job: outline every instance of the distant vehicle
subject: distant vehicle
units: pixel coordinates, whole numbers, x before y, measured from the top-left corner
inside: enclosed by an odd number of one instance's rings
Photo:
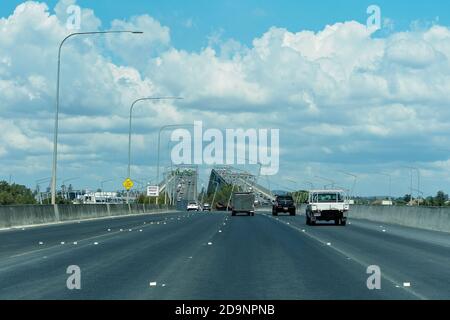
[[[187,207],[187,211],[199,211],[200,209],[200,207],[198,203],[194,201],[192,201],[188,203]]]
[[[252,192],[235,192],[232,196],[232,216],[236,216],[237,213],[246,213],[250,216],[254,216],[255,212],[255,194]]]
[[[349,204],[346,198],[344,190],[311,190],[309,194],[306,210],[306,225],[315,225],[317,221],[334,221],[336,225],[340,225],[344,226],[346,225],[349,208]]]
[[[230,211],[230,208],[223,204],[224,203],[218,202],[216,204],[216,210],[219,211]]]
[[[295,203],[292,197],[293,196],[284,195],[282,196],[276,196],[276,198],[273,204],[272,209],[272,215],[277,216],[279,212],[288,213],[292,216],[296,216],[296,208]]]
[[[116,192],[94,192],[92,193],[88,193],[81,195],[77,196],[76,202],[84,204],[122,204],[126,202],[126,198],[121,196]],[[132,200],[135,201],[135,199]]]
[[[211,211],[211,207],[210,204],[206,203],[204,203],[203,206],[203,211]]]

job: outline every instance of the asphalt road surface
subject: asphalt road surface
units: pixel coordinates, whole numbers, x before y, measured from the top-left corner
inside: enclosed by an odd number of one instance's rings
[[[294,217],[284,216],[274,217],[262,211],[252,217],[242,216],[232,217],[226,212],[198,213],[177,212],[164,214],[136,216],[0,231],[0,299],[296,299],[450,299],[450,235],[446,234],[352,219],[346,227],[329,225],[311,227],[305,225],[304,215]],[[81,290],[69,290],[65,284],[69,276],[66,272],[70,265],[80,266],[81,274]],[[371,265],[379,266],[381,273],[381,289],[369,290],[367,286],[367,268]]]

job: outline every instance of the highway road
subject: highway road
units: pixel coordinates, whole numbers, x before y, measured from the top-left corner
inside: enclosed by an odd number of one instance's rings
[[[450,299],[450,238],[448,234],[375,223],[354,219],[345,227],[330,225],[312,227],[306,226],[304,216],[285,216],[273,217],[265,212],[258,212],[255,217],[240,216],[234,217],[225,212],[201,213],[176,212],[171,213],[86,221],[64,224],[0,231],[0,299]],[[72,264],[81,268],[81,290],[70,290],[66,288],[67,268]],[[366,270],[369,265],[378,265],[381,270],[381,290],[368,290],[366,283],[368,276]]]

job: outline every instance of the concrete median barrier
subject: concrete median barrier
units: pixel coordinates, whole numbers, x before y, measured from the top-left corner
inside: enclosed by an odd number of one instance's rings
[[[135,214],[146,214],[164,212],[169,210],[173,210],[173,208],[161,205],[127,204],[79,204],[75,205],[29,205],[7,206],[0,206],[0,229],[15,227],[64,222],[76,221],[81,220],[130,215]]]
[[[18,206],[0,206],[0,229],[5,228],[11,228],[9,227],[28,225],[57,222],[54,207],[51,205],[33,206],[35,205],[20,205]]]
[[[100,218],[109,216],[108,208],[106,204],[88,205],[81,204],[79,205],[58,205],[57,208],[59,212],[59,221],[65,222],[63,221],[80,220],[94,218]]]
[[[410,227],[445,232],[450,232],[450,208],[441,207],[421,207],[399,206],[374,206],[352,205],[350,209],[349,218],[363,219],[373,221],[400,225]]]

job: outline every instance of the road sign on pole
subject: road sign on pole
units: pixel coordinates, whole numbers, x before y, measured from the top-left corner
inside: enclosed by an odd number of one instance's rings
[[[159,195],[159,186],[148,186],[147,189],[147,196],[152,197],[158,197]]]
[[[133,181],[129,178],[127,178],[123,183],[124,188],[128,191],[129,190],[134,186],[134,185]]]

